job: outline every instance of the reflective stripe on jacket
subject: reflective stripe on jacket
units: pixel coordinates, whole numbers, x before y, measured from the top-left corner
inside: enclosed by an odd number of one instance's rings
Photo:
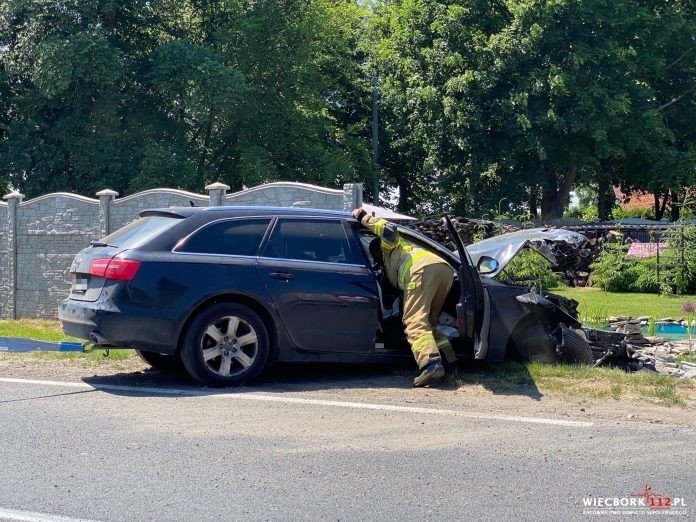
[[[361,220],[362,225],[381,238],[381,247],[383,252],[386,274],[391,283],[402,290],[406,288],[413,270],[417,270],[423,266],[434,263],[446,263],[444,260],[434,254],[411,243],[400,236],[396,225],[384,219],[366,215]]]

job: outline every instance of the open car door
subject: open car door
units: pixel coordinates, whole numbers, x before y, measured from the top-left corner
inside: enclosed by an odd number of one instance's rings
[[[476,359],[485,359],[488,349],[488,331],[490,323],[490,305],[488,295],[477,270],[473,265],[472,261],[449,217],[445,214],[443,219],[457,249],[461,263],[458,272],[458,277],[460,288],[460,298],[456,306],[457,326],[460,335],[472,341]]]

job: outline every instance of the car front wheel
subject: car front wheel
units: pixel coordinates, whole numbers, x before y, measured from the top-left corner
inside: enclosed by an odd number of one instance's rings
[[[560,356],[562,362],[568,364],[592,365],[594,362],[592,351],[590,346],[586,339],[576,331],[569,329],[564,329],[563,334],[563,344]]]
[[[245,306],[233,303],[219,303],[205,309],[195,317],[189,326],[184,338],[181,354],[183,364],[192,377],[204,384],[211,386],[237,386],[251,381],[261,372],[267,361],[269,350],[269,338],[264,323],[254,311]]]
[[[562,329],[562,343],[558,351],[556,347],[560,341],[555,335],[549,334],[544,326],[540,324],[534,324],[520,330],[516,337],[523,337],[515,343],[516,350],[510,352],[514,359],[521,360],[527,360],[532,362],[589,365],[593,364],[593,357],[591,348],[586,340],[576,331],[566,328]]]

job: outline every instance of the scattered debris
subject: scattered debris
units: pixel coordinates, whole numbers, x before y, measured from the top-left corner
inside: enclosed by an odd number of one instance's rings
[[[640,321],[626,318],[612,331],[608,331],[592,329],[584,329],[585,334],[592,349],[596,367],[601,366],[608,366],[619,367],[629,372],[644,371],[649,371],[681,378],[696,379],[696,363],[678,362],[680,355],[691,353],[690,341],[672,341],[659,337],[644,337],[640,330]]]

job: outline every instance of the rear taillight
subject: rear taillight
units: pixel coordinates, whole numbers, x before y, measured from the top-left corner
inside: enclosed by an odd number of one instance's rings
[[[89,274],[99,277],[103,277],[107,279],[127,281],[132,280],[135,276],[140,266],[140,262],[135,260],[114,258],[110,259],[97,259],[90,261]]]

